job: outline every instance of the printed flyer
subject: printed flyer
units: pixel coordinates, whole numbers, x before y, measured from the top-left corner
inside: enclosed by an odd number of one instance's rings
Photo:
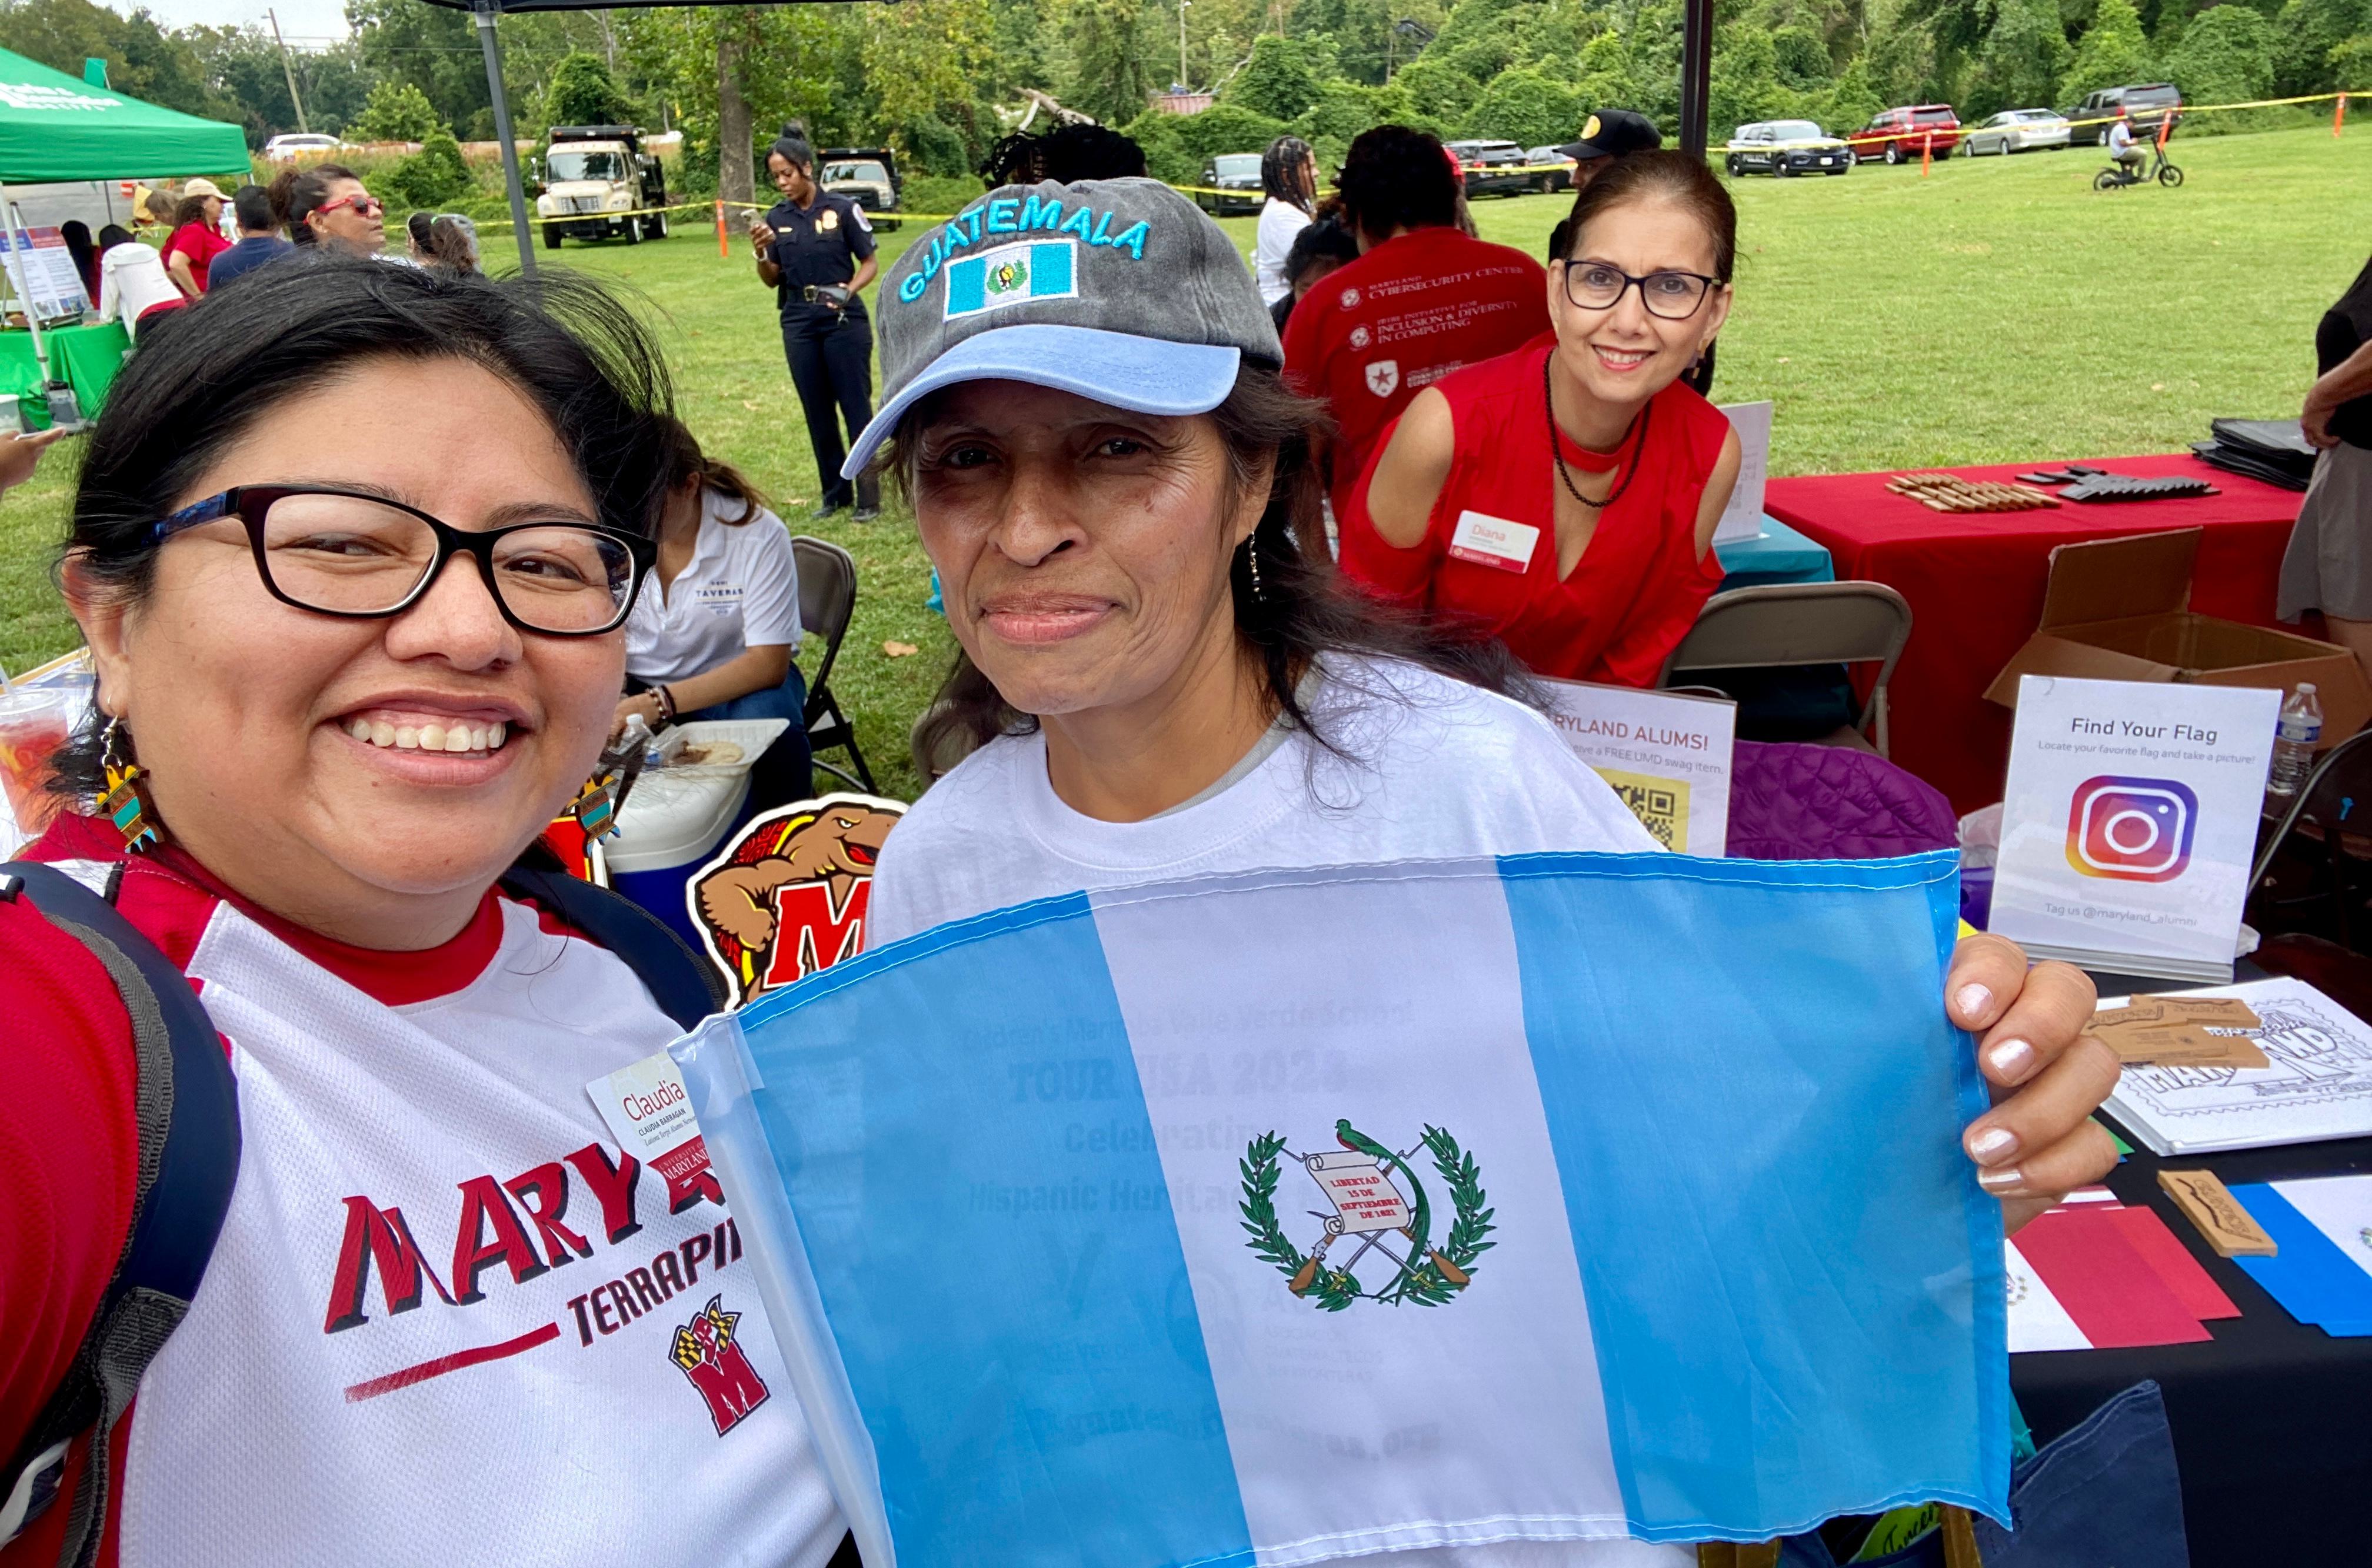
[[[1725,699],[1552,679],[1541,682],[1552,695],[1548,717],[1570,748],[1607,781],[1657,839],[1672,851],[1715,858],[1726,856],[1736,704]]]

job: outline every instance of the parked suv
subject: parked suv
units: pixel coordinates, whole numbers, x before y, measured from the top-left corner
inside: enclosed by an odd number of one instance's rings
[[[1725,167],[1733,178],[1758,171],[1784,177],[1812,173],[1843,175],[1852,168],[1855,157],[1843,141],[1827,135],[1817,123],[1807,121],[1779,121],[1741,125],[1734,131]]]
[[[1525,169],[1529,160],[1523,148],[1512,141],[1469,140],[1448,143],[1448,149],[1457,157],[1463,176],[1464,191],[1469,199],[1486,194],[1518,195],[1535,188],[1533,176]]]
[[[1935,104],[1890,109],[1878,113],[1863,130],[1853,133],[1847,139],[1859,162],[1879,157],[1889,166],[1920,159],[1924,152],[1936,158],[1947,158],[1961,140],[1959,122],[1950,105]]]
[[[2115,87],[2093,91],[2079,105],[2065,111],[2065,119],[2076,123],[2072,133],[2075,145],[2107,145],[2110,125],[2121,107],[2125,110],[2136,137],[2155,138],[2161,123],[2170,117],[2175,127],[2180,123],[2179,89],[2170,83]]]
[[[1214,216],[1250,215],[1260,214],[1266,199],[1262,179],[1262,154],[1257,153],[1221,154],[1205,161],[1197,184],[1204,189],[1194,196],[1195,203]]]
[[[868,222],[877,229],[895,232],[900,226],[901,184],[892,150],[887,147],[822,148],[820,185],[823,190],[849,197],[866,211]]]
[[[536,198],[536,209],[545,248],[558,250],[565,238],[622,238],[629,243],[667,237],[666,213],[667,196],[660,159],[642,150],[638,126],[552,126],[547,149],[540,162],[544,189]]]
[[[1576,160],[1564,155],[1557,145],[1546,145],[1528,149],[1525,161],[1534,168],[1533,189],[1541,193],[1552,193],[1570,189],[1576,164]]]

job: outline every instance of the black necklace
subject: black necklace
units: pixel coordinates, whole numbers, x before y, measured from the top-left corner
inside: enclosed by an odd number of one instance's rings
[[[1602,513],[1626,492],[1637,471],[1653,405],[1652,401],[1642,408],[1624,435],[1628,441],[1635,431],[1636,440],[1629,465],[1624,468],[1619,482],[1604,501],[1593,501],[1580,494],[1563,458],[1553,410],[1551,373],[1553,352],[1543,362],[1543,393],[1552,461],[1565,490],[1579,505]],[[1622,443],[1618,441],[1618,456]]]

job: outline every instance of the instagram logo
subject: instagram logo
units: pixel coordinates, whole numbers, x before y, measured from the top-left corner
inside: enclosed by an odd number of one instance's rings
[[[2071,804],[2066,853],[2070,865],[2083,876],[2125,880],[2164,882],[2181,875],[2190,861],[2198,805],[2194,793],[2174,780],[2102,775],[2086,781],[2076,789]]]

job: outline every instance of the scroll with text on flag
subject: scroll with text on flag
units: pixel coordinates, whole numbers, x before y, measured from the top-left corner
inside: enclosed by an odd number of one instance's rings
[[[1932,1499],[2002,1512],[2009,1471],[2005,1301],[1998,1207],[1975,1186],[1957,1133],[1986,1101],[1970,1051],[1940,1006],[1957,899],[1952,856],[1794,865],[1575,854],[1253,874],[1052,900],[943,927],[832,968],[708,1025],[676,1049],[838,1493],[870,1565],[885,1561],[1159,1565],[1309,1563],[1406,1547],[1621,1537],[1762,1539],[1839,1515]]]

